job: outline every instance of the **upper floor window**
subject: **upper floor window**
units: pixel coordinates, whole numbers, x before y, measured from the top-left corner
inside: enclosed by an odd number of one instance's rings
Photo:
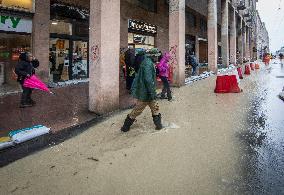
[[[139,4],[139,6],[149,11],[153,12],[157,12],[157,0],[138,0]]]

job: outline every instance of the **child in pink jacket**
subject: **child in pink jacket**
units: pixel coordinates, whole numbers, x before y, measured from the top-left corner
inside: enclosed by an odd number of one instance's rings
[[[160,62],[157,67],[159,71],[159,76],[163,83],[163,89],[161,95],[161,99],[167,99],[169,100],[167,101],[171,101],[172,99],[172,97],[170,87],[168,80],[169,74],[169,65],[170,55],[167,51],[162,58]],[[166,98],[165,94],[167,93],[167,98]]]

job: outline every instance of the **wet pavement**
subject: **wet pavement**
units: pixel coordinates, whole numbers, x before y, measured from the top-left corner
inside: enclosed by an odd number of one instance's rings
[[[252,194],[284,194],[284,102],[278,98],[278,94],[281,92],[284,85],[284,68],[278,61],[274,61],[266,70],[259,72],[258,78],[255,83],[255,88],[252,92],[249,107],[250,111],[248,116],[247,125],[240,137],[241,140],[244,144],[244,153],[242,161],[244,172],[244,183],[246,187],[246,191]]]
[[[245,92],[237,94],[214,94],[215,76],[178,89],[174,89],[174,102],[163,101],[159,102],[164,123],[168,126],[161,131],[155,131],[149,110],[147,110],[139,117],[129,133],[123,134],[119,131],[123,121],[129,110],[119,113],[112,114],[109,118],[70,139],[10,164],[0,169],[0,192],[4,194],[284,194],[284,102],[277,97],[284,85],[284,70],[279,63],[272,63],[270,67],[261,66],[261,70],[254,71],[241,82],[241,87]]]

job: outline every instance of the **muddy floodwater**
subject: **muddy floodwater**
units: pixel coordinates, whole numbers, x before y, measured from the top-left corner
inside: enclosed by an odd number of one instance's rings
[[[130,110],[114,113],[109,117],[73,138],[58,143],[12,163],[0,169],[0,194],[120,194],[124,195],[129,194],[211,194],[284,194],[284,102],[277,97],[284,85],[284,68],[275,60],[268,68],[261,64],[261,70],[252,71],[251,76],[245,76],[240,85],[244,92],[236,94],[214,94],[216,76],[211,77],[180,88],[173,88],[174,102],[168,102],[167,100],[159,101],[163,122],[167,127],[160,131],[155,131],[149,108],[139,117],[129,132],[124,134],[119,131],[124,119]]]

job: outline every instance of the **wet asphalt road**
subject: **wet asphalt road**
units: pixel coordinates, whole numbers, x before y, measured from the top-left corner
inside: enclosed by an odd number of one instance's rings
[[[251,96],[248,119],[243,132],[240,135],[240,141],[244,144],[242,160],[243,174],[243,180],[237,191],[247,194],[284,194],[284,102],[278,98],[278,95],[284,86],[284,67],[277,61],[270,63],[270,67],[266,67],[266,70],[258,72],[259,76],[255,86],[257,87],[252,91]]]

